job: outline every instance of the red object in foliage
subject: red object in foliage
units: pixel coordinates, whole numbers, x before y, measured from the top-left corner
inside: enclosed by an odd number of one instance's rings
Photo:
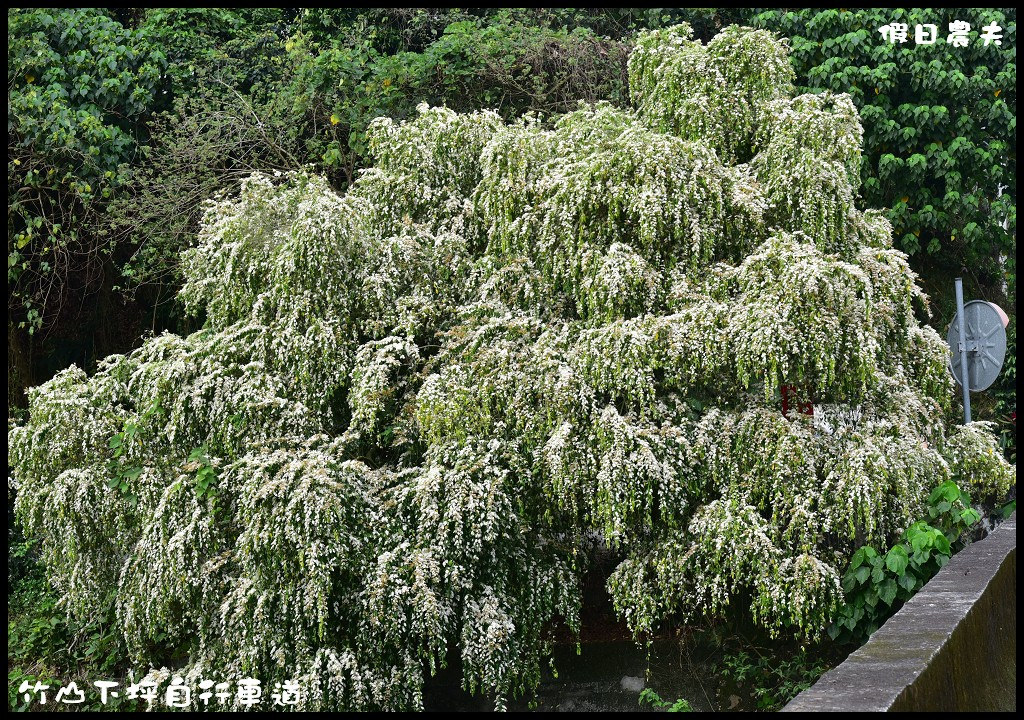
[[[784,415],[788,417],[791,404],[795,404],[798,412],[805,415],[813,416],[814,412],[813,403],[809,401],[800,401],[797,395],[797,390],[795,386],[791,385],[782,385],[780,389],[782,401],[782,411]]]

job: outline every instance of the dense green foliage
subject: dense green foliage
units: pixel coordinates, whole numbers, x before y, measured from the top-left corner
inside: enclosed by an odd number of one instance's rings
[[[978,495],[1002,496],[1015,478],[985,426],[948,427],[951,388],[943,339],[922,321],[928,305],[881,212],[856,208],[862,127],[848,95],[794,95],[785,45],[767,31],[729,26],[705,45],[682,25],[642,34],[628,64],[630,109],[599,101],[547,119],[422,106],[404,123],[381,117],[367,126],[364,143],[374,161],[341,194],[322,176],[303,172],[252,175],[206,211],[196,244],[181,255],[183,305],[206,323],[192,335],[162,334],[127,355],[109,356],[91,375],[73,366],[31,392],[28,419],[8,432],[20,520],[40,545],[50,579],[72,618],[111,606],[131,662],[166,680],[172,667],[189,681],[207,675],[300,680],[306,708],[360,709],[420,707],[424,680],[458,649],[464,686],[503,704],[535,687],[558,625],[577,633],[587,550],[595,535],[619,554],[607,587],[615,607],[639,639],[677,621],[741,616],[767,634],[807,642],[821,637],[844,601],[840,572],[864,542],[889,547],[919,517],[931,490],[951,479]],[[827,426],[778,412],[784,385],[825,408],[858,407],[859,420]]]
[[[35,544],[12,532],[9,537],[8,648],[8,708],[19,711],[40,709],[38,702],[31,694],[29,703],[19,689],[23,681],[33,685],[38,682],[56,689],[70,681],[76,681],[79,687],[89,687],[92,681],[101,678],[122,677],[127,671],[127,658],[112,605],[97,608],[87,616],[69,618],[60,605],[58,596],[46,579],[42,566],[32,560]],[[91,696],[81,710],[131,709],[137,704],[124,698],[113,699],[105,706]],[[57,709],[52,691],[47,696],[49,709]]]
[[[110,243],[96,228],[105,201],[129,178],[125,166],[135,160],[146,116],[152,109],[166,57],[144,32],[126,29],[100,10],[8,10],[8,120],[9,142],[8,281],[9,307],[14,306],[19,325],[32,334],[59,314],[63,305],[76,302],[75,293],[94,291],[103,272],[103,258],[113,250]]]
[[[972,507],[969,495],[961,490],[954,481],[950,480],[935,488],[929,497],[927,517],[911,525],[896,544],[883,553],[867,544],[855,552],[842,580],[846,602],[829,631],[831,637],[842,640],[861,641],[875,631],[947,563],[949,559],[968,539],[967,535],[980,519],[979,513]]]
[[[786,656],[776,652],[766,652],[762,649],[753,648],[726,654],[721,664],[722,675],[727,681],[735,684],[737,691],[748,693],[754,709],[771,712],[777,712],[801,692],[811,686],[828,668],[827,660],[803,649]]]
[[[928,254],[917,267],[945,269],[947,274],[927,273],[928,281],[944,280],[963,266],[978,276],[984,289],[1000,300],[1004,281],[1015,286],[1016,105],[1015,10],[967,8],[874,8],[870,9],[778,10],[753,16],[752,22],[790,37],[791,55],[802,90],[849,93],[864,122],[865,161],[861,167],[863,199],[867,206],[886,208],[900,247],[910,254]],[[891,22],[909,24],[910,40],[905,43],[884,42],[878,30]],[[971,24],[970,41],[965,48],[946,42],[950,22],[963,21]],[[937,25],[937,41],[929,46],[915,43],[914,27],[921,23]],[[985,43],[980,37],[982,28],[993,22],[1003,28],[1001,44]],[[948,287],[929,287],[928,291],[948,293]]]

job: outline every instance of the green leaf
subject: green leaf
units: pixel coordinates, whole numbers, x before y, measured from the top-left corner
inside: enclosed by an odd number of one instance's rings
[[[888,605],[891,606],[897,592],[897,586],[896,581],[892,578],[888,578],[880,584],[878,591],[879,598]]]
[[[863,564],[866,556],[865,547],[860,547],[853,555],[850,562],[850,571],[855,570]]]
[[[917,532],[910,538],[912,547],[917,552],[921,552],[933,545],[933,538],[931,534],[927,532]]]
[[[886,567],[897,576],[902,577],[905,573],[909,560],[908,553],[902,544],[898,544],[891,549],[887,554],[885,558]]]

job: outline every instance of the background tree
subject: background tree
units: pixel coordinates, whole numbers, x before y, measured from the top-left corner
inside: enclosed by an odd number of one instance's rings
[[[112,255],[117,247],[101,229],[100,217],[108,199],[123,185],[129,175],[124,166],[135,161],[146,136],[145,123],[153,108],[166,58],[144,32],[126,29],[102,10],[8,10],[9,161],[8,252],[9,378],[13,364],[16,391],[33,381],[33,362],[26,334],[76,334],[68,326],[100,333],[93,316],[103,289],[109,287]]]

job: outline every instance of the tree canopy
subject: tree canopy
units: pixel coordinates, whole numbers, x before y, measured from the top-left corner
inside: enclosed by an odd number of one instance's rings
[[[629,106],[626,61],[640,31],[686,21],[703,42],[731,23],[756,25],[790,38],[796,91],[847,93],[862,115],[864,129],[861,180],[852,199],[861,208],[879,208],[895,226],[895,246],[905,251],[937,309],[931,323],[942,326],[952,314],[951,278],[964,273],[978,296],[1011,307],[1015,298],[1015,9],[970,9],[538,8],[502,9],[476,8],[112,8],[9,10],[9,406],[24,408],[25,390],[73,363],[92,369],[103,355],[136,349],[142,336],[166,330],[186,334],[197,327],[174,300],[182,284],[181,253],[196,244],[205,200],[234,192],[252,171],[311,169],[343,193],[372,160],[366,131],[375,117],[408,120],[422,101],[464,112],[494,108],[507,122],[531,110],[551,115],[572,111],[579,100]],[[935,24],[940,36],[933,45],[888,44],[877,29],[890,22]],[[998,403],[978,406],[982,417],[1000,417],[1006,444],[1013,446],[1013,380],[1008,374],[992,392]],[[943,36],[952,20],[971,24],[967,46],[951,45]],[[1001,44],[981,41],[982,28],[996,22],[1002,30]]]

